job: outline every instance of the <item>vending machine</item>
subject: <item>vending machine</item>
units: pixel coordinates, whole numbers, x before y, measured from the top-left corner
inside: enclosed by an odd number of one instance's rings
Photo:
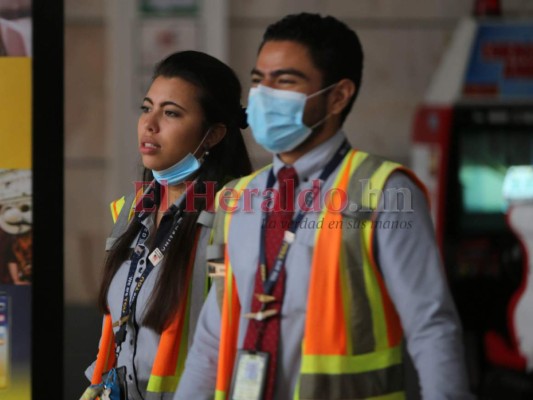
[[[462,322],[468,346],[470,371],[474,386],[482,386],[488,370],[494,366],[511,369],[524,374],[530,373],[533,363],[514,364],[504,357],[494,358],[495,343],[490,337],[497,337],[503,345],[523,359],[533,355],[522,354],[517,344],[512,314],[513,302],[523,286],[527,275],[527,251],[509,222],[510,200],[504,196],[504,181],[511,168],[533,165],[533,20],[510,20],[499,15],[501,11],[498,1],[477,1],[475,7],[477,14],[460,22],[433,78],[427,93],[415,116],[413,127],[412,167],[429,189],[435,228],[450,285]],[[527,306],[533,316],[533,302]],[[533,327],[525,335],[533,336]]]

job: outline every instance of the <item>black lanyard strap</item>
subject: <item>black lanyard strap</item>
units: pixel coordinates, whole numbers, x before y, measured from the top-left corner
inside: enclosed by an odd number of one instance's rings
[[[265,243],[267,220],[268,213],[263,212],[262,219],[260,245],[260,261],[261,275],[263,278],[263,286],[264,294],[270,295],[278,279],[285,262],[290,247],[294,240],[296,232],[302,221],[306,213],[311,207],[315,198],[319,195],[320,187],[313,185],[313,189],[305,195],[306,210],[299,209],[297,213],[293,218],[289,228],[285,233],[273,267],[267,278],[266,275],[266,266]],[[350,149],[351,147],[345,139],[336,152],[326,165],[319,176],[319,180],[325,182],[331,174],[340,164]],[[271,168],[267,181],[265,193],[267,193],[265,200],[269,202],[272,190],[276,179]]]
[[[154,250],[150,254],[146,263],[146,267],[137,281],[130,298],[130,292],[133,285],[134,277],[138,264],[144,254],[145,249],[144,245],[149,235],[149,230],[144,224],[141,231],[130,260],[130,266],[125,286],[121,310],[121,316],[119,322],[119,329],[115,335],[115,342],[117,346],[117,352],[120,352],[120,345],[124,342],[126,335],[126,323],[130,316],[135,312],[135,308],[137,297],[147,278],[155,266],[159,264],[164,257],[183,220],[183,206],[177,207],[173,204],[166,213],[162,220],[156,233],[155,246]],[[146,218],[146,214],[138,217],[143,219]],[[158,247],[161,242],[162,246]]]

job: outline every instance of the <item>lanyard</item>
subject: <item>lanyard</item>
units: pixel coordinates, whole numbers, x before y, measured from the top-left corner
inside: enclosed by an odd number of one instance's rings
[[[267,213],[263,212],[262,219],[260,245],[260,261],[261,275],[263,282],[263,286],[264,294],[269,295],[271,294],[283,267],[290,247],[294,240],[296,232],[305,215],[306,211],[309,210],[320,189],[314,185],[312,191],[306,193],[305,202],[306,206],[305,210],[300,209],[293,218],[289,228],[285,233],[273,267],[268,277],[266,277],[266,269],[265,240],[267,221]],[[337,167],[350,149],[349,143],[345,140],[333,156],[326,165],[319,176],[319,180],[326,181],[329,176]],[[271,168],[267,181],[267,189],[272,188],[276,179]],[[269,201],[271,189],[265,191],[269,193],[265,200]]]
[[[115,335],[115,342],[117,346],[117,357],[120,350],[120,346],[124,342],[126,335],[126,322],[131,314],[134,312],[137,297],[146,279],[155,266],[161,262],[172,240],[175,236],[180,226],[183,219],[183,207],[177,207],[173,204],[163,218],[157,231],[155,240],[156,246],[148,257],[145,269],[136,284],[130,297],[130,292],[132,288],[135,273],[138,264],[144,253],[144,245],[149,235],[149,231],[147,227],[143,226],[131,257],[131,261],[127,279],[125,286],[123,300],[121,310],[121,317],[119,321],[119,329]],[[164,229],[163,224],[167,225],[172,215],[172,222],[168,230]],[[144,220],[148,214],[145,213],[137,217],[140,221]],[[163,243],[159,247],[158,243]]]

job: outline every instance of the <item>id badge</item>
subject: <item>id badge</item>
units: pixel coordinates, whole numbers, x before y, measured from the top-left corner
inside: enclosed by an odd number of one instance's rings
[[[126,378],[126,369],[125,365],[120,367],[111,369],[110,371],[103,375],[103,380],[104,389],[101,398],[103,400],[128,400],[128,396]]]
[[[254,352],[246,350],[239,350],[237,356],[233,374],[229,400],[261,400],[264,392],[268,370],[269,357],[269,353],[263,352]]]

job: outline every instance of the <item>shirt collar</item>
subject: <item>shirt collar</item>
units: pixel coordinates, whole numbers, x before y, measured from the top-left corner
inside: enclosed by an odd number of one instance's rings
[[[182,202],[185,201],[187,190],[185,190],[172,205],[171,204],[165,212],[164,215],[175,213]],[[145,218],[141,219],[141,224],[150,230],[155,226],[155,218],[158,212],[154,211],[149,213],[151,214]],[[153,183],[155,187],[153,190],[161,190],[159,183],[156,185],[154,179]],[[150,207],[155,206],[155,203],[151,202]],[[143,195],[144,196],[148,195],[146,191]],[[196,184],[196,180],[193,183],[194,186]],[[172,206],[175,206],[174,210]]]
[[[340,129],[337,133],[299,158],[292,166],[296,169],[300,182],[304,182],[319,174],[341,145],[345,138],[344,132]],[[273,160],[273,173],[277,176],[278,171],[283,167],[288,165],[285,165],[278,155],[274,155]]]

